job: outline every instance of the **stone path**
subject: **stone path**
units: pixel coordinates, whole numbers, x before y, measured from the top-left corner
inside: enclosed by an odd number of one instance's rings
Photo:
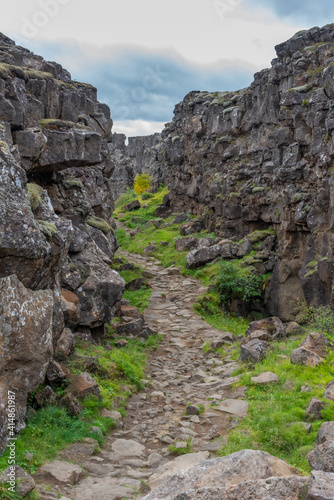
[[[146,268],[154,277],[149,281],[153,291],[149,306],[145,313],[145,322],[164,336],[160,346],[150,357],[146,375],[146,385],[144,391],[132,397],[128,404],[128,412],[122,426],[109,436],[101,453],[94,455],[95,441],[90,439],[72,446],[61,456],[71,462],[57,464],[53,464],[50,470],[39,472],[39,482],[45,485],[52,485],[52,493],[62,493],[63,499],[90,500],[108,500],[140,498],[180,470],[203,459],[214,456],[226,441],[227,432],[245,415],[248,406],[245,397],[246,388],[231,389],[238,378],[232,375],[238,365],[227,357],[221,361],[214,352],[204,353],[202,346],[205,342],[222,337],[222,332],[214,329],[193,312],[194,300],[206,291],[197,280],[182,277],[176,268],[164,269],[152,258],[120,252],[129,260]],[[181,447],[191,446],[191,453],[177,457],[168,450],[170,445]],[[53,498],[44,488],[43,500]]]

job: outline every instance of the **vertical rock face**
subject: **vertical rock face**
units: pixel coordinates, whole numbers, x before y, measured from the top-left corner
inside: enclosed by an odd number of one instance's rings
[[[248,88],[233,92],[191,92],[175,108],[173,121],[166,125],[155,161],[146,165],[171,189],[170,202],[174,212],[189,210],[198,215],[205,215],[205,226],[223,237],[236,237],[240,239],[252,231],[272,227],[276,232],[278,244],[275,250],[275,265],[266,300],[270,314],[289,320],[294,318],[298,299],[316,306],[332,303],[333,258],[333,195],[334,117],[333,110],[334,88],[334,24],[298,33],[291,39],[277,46],[277,58],[272,61],[272,67],[256,74],[253,82]],[[150,145],[142,155],[148,159],[153,151]]]
[[[6,391],[12,387],[17,393],[18,416],[17,429],[23,428],[27,393],[36,389],[43,379],[54,348],[66,325],[74,331],[84,326],[103,334],[103,324],[111,319],[124,290],[124,280],[110,267],[117,244],[112,214],[114,205],[111,178],[114,168],[110,158],[112,122],[108,106],[98,102],[95,88],[90,85],[71,81],[71,75],[58,64],[47,62],[0,34],[0,289],[0,395],[2,403],[6,403]],[[68,314],[68,303],[73,314]]]

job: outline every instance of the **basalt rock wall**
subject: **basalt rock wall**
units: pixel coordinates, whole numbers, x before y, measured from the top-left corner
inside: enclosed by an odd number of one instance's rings
[[[276,234],[275,261],[271,282],[266,294],[267,312],[287,320],[293,319],[298,309],[298,300],[315,305],[332,304],[334,223],[333,201],[334,129],[334,24],[298,33],[291,40],[276,46],[277,58],[272,61],[272,67],[256,74],[253,83],[247,88],[234,92],[191,92],[176,106],[173,119],[162,132],[162,142],[156,147],[155,162],[148,165],[158,181],[167,183],[171,192],[169,201],[174,212],[189,211],[205,219],[206,228],[224,238],[235,237],[238,241],[256,229],[274,228]]]
[[[112,216],[114,204],[111,177],[115,168],[111,159],[112,125],[109,108],[98,102],[96,89],[90,85],[71,81],[71,75],[58,64],[47,62],[0,34],[0,367],[0,407],[7,404],[7,390],[15,392],[17,401],[17,431],[25,427],[25,410],[27,395],[42,383],[59,338],[66,332],[67,341],[71,343],[71,335],[80,332],[99,340],[104,332],[104,326],[113,316],[124,291],[124,280],[110,267],[117,244]],[[5,424],[5,417],[2,411],[0,426]]]

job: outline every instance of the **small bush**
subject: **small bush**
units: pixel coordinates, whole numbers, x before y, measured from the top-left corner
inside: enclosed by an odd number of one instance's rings
[[[331,340],[334,340],[334,313],[330,306],[323,306],[317,307],[309,306],[305,303],[299,303],[300,311],[300,323],[304,324],[311,330],[317,331],[324,334],[326,336]]]
[[[151,176],[148,174],[143,174],[145,173],[141,174],[142,175],[137,174],[134,185],[134,190],[137,195],[140,195],[149,189],[150,189],[151,181]]]
[[[150,199],[154,197],[154,194],[153,193],[145,192],[142,195],[142,199],[145,200],[146,200]]]
[[[260,298],[262,294],[262,278],[254,274],[248,269],[242,269],[232,262],[228,261],[223,261],[220,263],[218,275],[216,276],[214,284],[220,295],[222,303],[229,303],[234,299],[240,299],[244,301],[250,301],[257,298]]]

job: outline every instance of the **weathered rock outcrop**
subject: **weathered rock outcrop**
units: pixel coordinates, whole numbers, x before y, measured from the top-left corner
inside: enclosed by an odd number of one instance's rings
[[[277,46],[277,58],[272,61],[272,67],[256,74],[253,82],[248,88],[233,92],[191,92],[176,106],[174,120],[163,129],[161,143],[152,148],[148,137],[135,140],[148,145],[141,157],[151,159],[146,164],[157,182],[165,182],[171,190],[168,202],[174,212],[188,211],[205,217],[205,227],[223,238],[243,238],[254,230],[272,227],[277,236],[272,267],[273,274],[266,296],[268,312],[283,319],[293,320],[298,309],[298,299],[316,306],[332,303],[333,258],[333,188],[332,169],[334,150],[333,78],[334,72],[334,24],[298,33],[288,41]]]
[[[112,318],[124,291],[125,281],[110,267],[117,244],[113,218],[113,193],[110,179],[114,169],[110,156],[112,138],[110,112],[107,106],[98,102],[96,89],[90,85],[72,81],[70,74],[58,64],[47,62],[0,34],[0,291],[0,408],[7,403],[7,389],[16,393],[17,431],[25,426],[25,407],[27,394],[35,390],[44,379],[54,349],[66,326],[74,331],[83,327],[90,328],[93,338],[100,339],[104,331],[104,324]]]

